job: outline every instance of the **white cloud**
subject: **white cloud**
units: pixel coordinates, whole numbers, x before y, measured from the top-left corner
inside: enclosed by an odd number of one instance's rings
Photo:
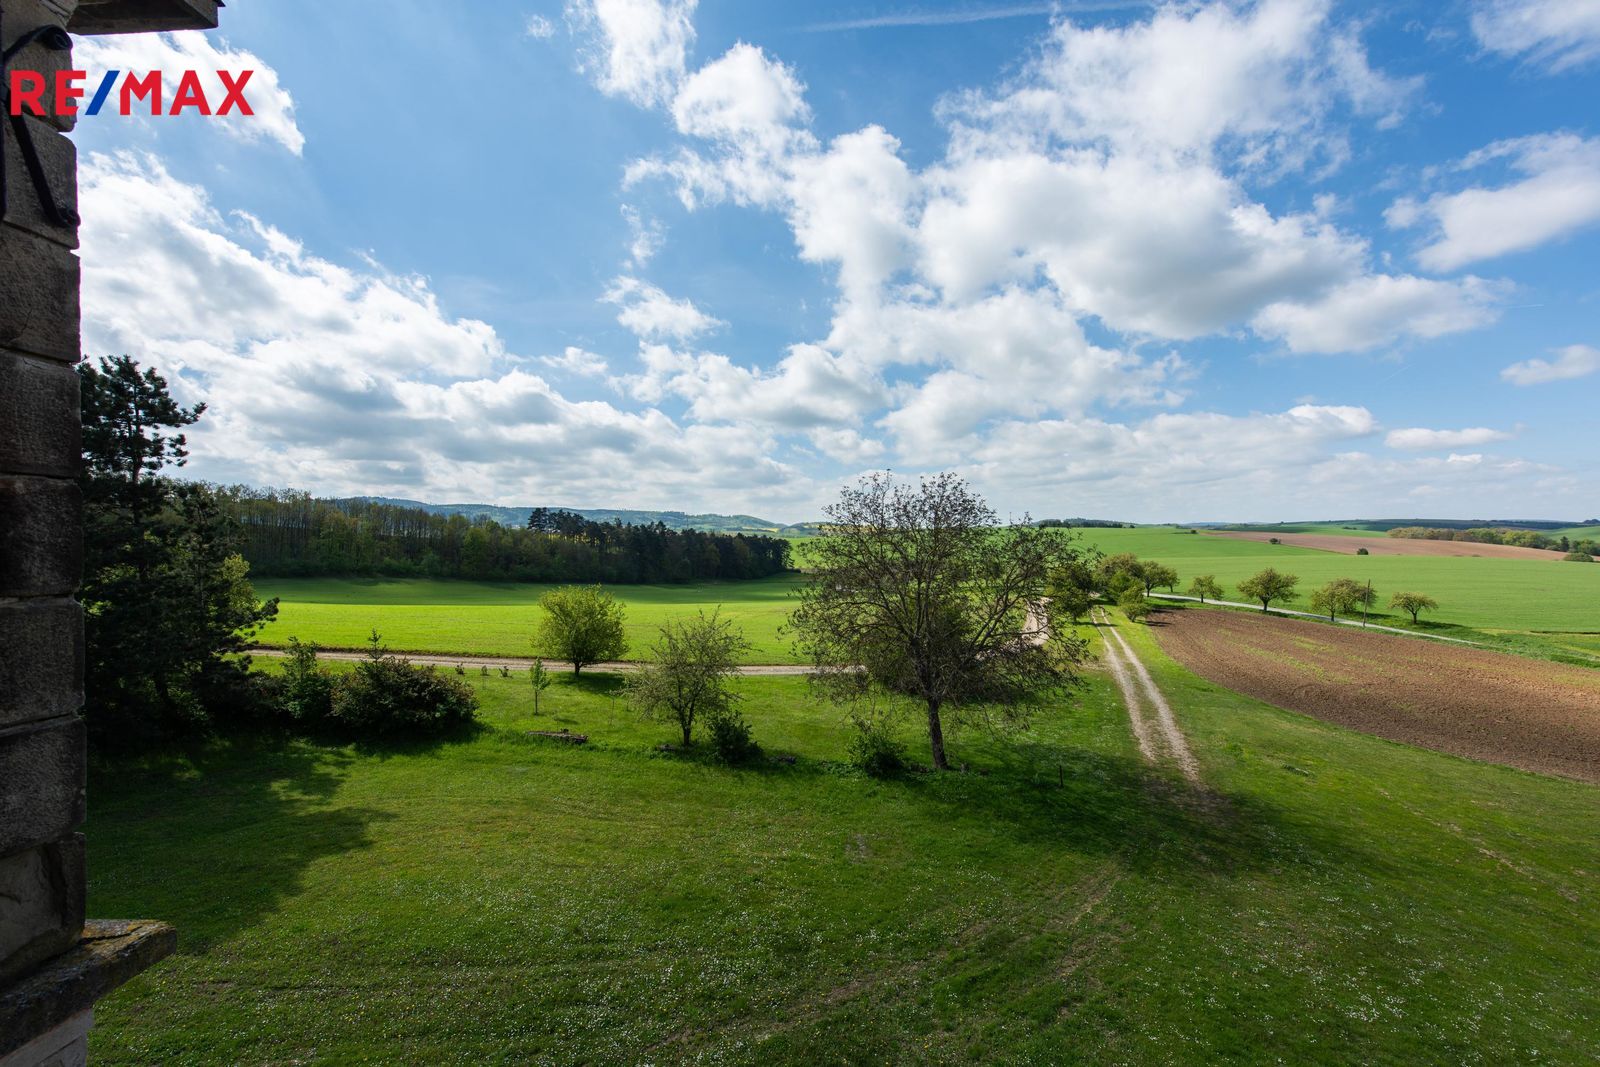
[[[604,402],[569,400],[508,349],[490,326],[446,314],[424,279],[392,276],[373,264],[356,270],[313,256],[293,239],[254,219],[216,209],[203,188],[180,181],[150,156],[91,154],[82,165],[84,350],[92,354],[125,352],[165,372],[182,402],[205,401],[209,411],[192,433],[192,476],[262,485],[291,485],[331,494],[373,493],[442,499],[471,494],[512,504],[536,500],[678,506],[687,498],[735,511],[770,504],[789,514],[806,485],[769,436],[746,427],[681,426],[658,410],[625,411]],[[581,373],[601,372],[601,357],[573,347],[544,363]]]
[[[792,125],[808,121],[810,113],[803,96],[804,87],[789,67],[768,58],[762,49],[740,41],[721,57],[700,68],[684,82],[671,103],[672,113],[678,129],[683,133],[715,141],[752,142],[769,149],[782,148]]]
[[[1472,276],[1456,281],[1443,281],[1412,276],[1371,275],[1350,281],[1312,300],[1280,303],[1265,307],[1251,322],[1258,334],[1282,340],[1295,353],[1332,353],[1360,351],[1406,337],[1428,339],[1485,326],[1498,316],[1494,306],[1504,288]]]
[[[541,357],[542,363],[572,375],[596,377],[603,376],[608,372],[609,366],[606,358],[577,346],[567,346],[560,356],[549,356]]]
[[[1520,180],[1496,187],[1475,186],[1455,193],[1436,195],[1427,200],[1401,199],[1385,215],[1391,227],[1406,228],[1426,224],[1433,232],[1433,242],[1418,252],[1418,261],[1432,270],[1450,270],[1474,262],[1536,247],[1600,222],[1600,138],[1585,138],[1566,133],[1541,135],[1498,142],[1465,158],[1460,169],[1473,169],[1498,160],[1508,160],[1511,170],[1526,176]]]
[[[615,278],[602,299],[621,308],[616,321],[642,339],[655,340],[670,338],[683,341],[724,326],[723,322],[703,312],[687,299],[674,299],[657,287],[633,277],[624,275]]]
[[[1512,440],[1516,435],[1508,432],[1485,427],[1476,427],[1457,430],[1443,430],[1420,428],[1397,429],[1386,434],[1385,443],[1390,448],[1406,450],[1444,450],[1475,446]]]
[[[528,17],[525,23],[524,34],[531,39],[546,40],[554,36],[555,30],[554,23],[548,18],[542,15],[534,14]]]
[[[1600,58],[1600,7],[1591,0],[1481,0],[1472,17],[1472,28],[1481,45],[1489,51],[1509,56],[1525,56],[1532,61],[1543,64],[1552,72],[1564,71]]]
[[[1600,349],[1585,345],[1573,345],[1557,350],[1555,360],[1531,359],[1508,366],[1501,373],[1501,377],[1515,385],[1526,386],[1582,378],[1600,371]]]
[[[670,101],[683,77],[689,49],[696,35],[691,21],[698,0],[571,0],[566,9],[569,22],[588,39],[582,66],[604,93],[625,98],[641,106],[656,106]]]
[[[628,265],[635,269],[644,267],[661,247],[665,239],[665,227],[656,219],[646,220],[635,207],[624,204],[620,210],[629,229]]]
[[[133,34],[77,38],[74,44],[74,58],[80,68],[92,72],[114,70],[139,72],[161,71],[165,104],[169,108],[183,71],[198,70],[204,92],[213,109],[219,108],[228,95],[215,71],[223,70],[235,77],[245,70],[254,71],[242,92],[254,114],[246,117],[236,107],[227,116],[215,115],[204,120],[242,141],[272,140],[299,156],[306,140],[296,124],[294,100],[281,83],[276,71],[253,52],[230,48],[225,42],[199,30],[173,33]]]
[[[1297,166],[1318,155],[1336,161],[1345,154],[1344,138],[1334,120],[1339,108],[1391,122],[1421,85],[1416,79],[1394,80],[1372,69],[1352,32],[1329,24],[1330,0],[1263,0],[1250,6],[1220,3],[1163,6],[1150,19],[1119,26],[1080,26],[1065,20],[1055,25],[1046,48],[1016,83],[996,98],[974,93],[954,103],[951,110],[977,137],[1038,146],[1048,139],[1077,144],[1096,144],[1162,161],[1210,161],[1218,152],[1248,167]]]

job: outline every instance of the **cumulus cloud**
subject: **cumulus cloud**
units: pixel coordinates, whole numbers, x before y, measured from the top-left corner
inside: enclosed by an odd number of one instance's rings
[[[234,76],[247,69],[254,72],[242,91],[254,114],[247,117],[235,109],[227,115],[205,119],[237,139],[248,142],[270,140],[300,156],[306,140],[296,123],[294,99],[282,84],[276,71],[253,52],[230,48],[226,41],[201,31],[150,34],[126,34],[76,39],[74,57],[80,68],[95,72],[111,70],[140,73],[161,70],[165,100],[170,104],[183,71],[198,70],[207,99],[217,109],[227,94],[215,72],[222,69]]]
[[[1424,226],[1432,231],[1433,242],[1418,251],[1418,261],[1432,270],[1448,270],[1509,253],[1528,250],[1600,222],[1600,139],[1558,132],[1498,142],[1468,156],[1458,167],[1467,171],[1502,160],[1522,179],[1494,187],[1475,186],[1453,193],[1436,195],[1426,200],[1402,199],[1390,208],[1385,218],[1396,228]]]
[[[674,299],[658,287],[631,276],[616,277],[602,299],[621,308],[617,316],[617,322],[642,339],[657,340],[668,338],[684,341],[723,326],[723,322],[703,312],[687,299]]]
[[[566,9],[568,20],[586,41],[581,67],[604,93],[625,98],[642,106],[655,106],[670,102],[685,72],[688,52],[696,36],[692,19],[698,0],[571,0]]]
[[[1526,386],[1582,378],[1600,371],[1600,349],[1580,344],[1565,347],[1556,351],[1554,360],[1532,359],[1510,365],[1501,371],[1501,377],[1515,385]]]
[[[1445,450],[1476,446],[1515,439],[1515,434],[1486,427],[1476,427],[1457,430],[1446,430],[1419,428],[1397,429],[1386,434],[1385,443],[1390,448],[1406,450]]]
[[[1354,279],[1312,300],[1273,304],[1262,310],[1251,322],[1258,334],[1283,340],[1291,351],[1299,353],[1332,353],[1360,351],[1404,337],[1428,339],[1480,327],[1495,320],[1501,287],[1472,276],[1455,282],[1410,276],[1373,275]]]
[[[1486,50],[1503,55],[1524,57],[1554,72],[1569,70],[1600,58],[1600,6],[1584,0],[1482,0],[1473,14],[1471,24],[1478,41]]]
[[[797,470],[779,458],[773,438],[745,427],[679,424],[658,410],[625,411],[605,402],[569,400],[507,347],[488,324],[447,314],[424,279],[393,275],[370,263],[354,269],[313,255],[292,238],[251,217],[218,209],[202,188],[179,180],[149,156],[91,154],[82,165],[84,349],[91,353],[129,353],[163,369],[183,402],[206,401],[209,413],[193,433],[193,476],[266,485],[295,485],[330,494],[383,493],[439,499],[458,496],[464,485],[486,498],[517,503],[540,499],[678,505],[688,497],[736,510],[764,501],[787,508],[806,487]],[[543,364],[576,373],[604,373],[602,357],[573,347]]]

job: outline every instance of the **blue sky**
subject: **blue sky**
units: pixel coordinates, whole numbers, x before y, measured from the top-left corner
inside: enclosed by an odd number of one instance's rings
[[[1317,0],[1165,4],[955,2],[766,4],[681,0],[475,1],[470,19],[432,4],[233,0],[217,33],[79,41],[79,65],[90,69],[254,67],[252,119],[85,117],[76,133],[83,173],[85,351],[134,353],[208,408],[189,470],[207,479],[441,500],[746,511],[792,521],[815,516],[841,482],[865,470],[962,470],[1002,511],[1188,521],[1370,516],[1591,517],[1600,510],[1592,415],[1600,383],[1600,2],[1475,0],[1359,4]]]

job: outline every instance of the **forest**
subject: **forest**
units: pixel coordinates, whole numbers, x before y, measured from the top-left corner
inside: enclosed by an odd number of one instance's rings
[[[669,583],[716,579],[753,579],[790,570],[790,542],[779,537],[670,529],[661,523],[646,525],[595,522],[571,512],[535,509],[524,527],[360,499],[322,499],[303,492],[220,485],[212,489],[242,530],[242,552],[255,576],[371,575],[542,582]]]

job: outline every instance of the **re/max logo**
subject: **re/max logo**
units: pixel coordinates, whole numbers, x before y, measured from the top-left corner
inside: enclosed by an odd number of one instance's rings
[[[99,114],[122,77],[122,82],[117,101],[117,112],[124,116],[134,114],[135,100],[146,106],[150,115],[178,115],[190,109],[201,115],[254,114],[244,94],[244,90],[254,71],[215,71],[225,94],[214,111],[198,71],[190,70],[181,73],[169,107],[163,108],[164,96],[163,73],[157,69],[140,77],[137,73],[107,70],[86,107],[80,110],[76,102],[88,95],[81,85],[88,77],[86,70],[55,71],[52,78],[33,70],[13,70],[8,72],[9,114],[15,116],[27,113],[41,118],[48,114],[44,98],[53,86],[54,114],[58,116],[82,114],[92,116]]]

